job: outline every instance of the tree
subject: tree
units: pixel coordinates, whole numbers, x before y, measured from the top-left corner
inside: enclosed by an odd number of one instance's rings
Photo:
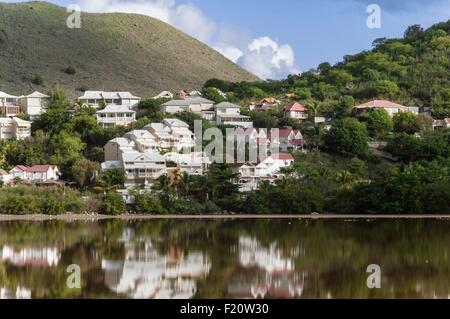
[[[359,179],[362,179],[366,177],[368,173],[368,169],[367,164],[363,161],[356,157],[353,157],[351,161],[348,170],[353,176]]]
[[[334,117],[340,119],[340,118],[344,118],[351,115],[352,110],[355,105],[355,101],[353,97],[348,95],[345,95],[340,98],[338,103],[334,111]]]
[[[213,163],[209,168],[206,179],[210,195],[211,195],[210,199],[223,208],[230,208],[230,200],[232,201],[239,193],[239,187],[232,182],[237,176],[239,174],[234,173],[229,165],[224,163]]]
[[[386,149],[388,151],[394,156],[395,156],[407,163],[414,161],[418,158],[420,158],[422,153],[422,147],[421,143],[419,139],[413,136],[403,132],[395,135],[389,139]]]
[[[418,117],[414,114],[410,112],[399,112],[394,115],[393,122],[393,127],[395,132],[397,133],[401,133],[403,132],[409,134],[414,134],[420,131],[421,128],[418,119]]]
[[[270,113],[272,112],[261,111],[263,112],[255,111],[250,111],[250,116],[253,122],[255,127],[261,128],[265,128],[269,130],[276,126],[277,126],[277,119]]]
[[[115,189],[118,188],[123,187],[124,184],[126,179],[125,175],[125,171],[122,169],[110,169],[101,173],[101,175],[99,176],[97,184],[105,190]]]
[[[226,101],[226,97],[222,96],[216,88],[212,87],[207,87],[202,90],[202,95],[203,93],[204,97],[216,103],[220,103]]]
[[[407,28],[404,33],[404,37],[407,38],[414,37],[423,32],[423,28],[418,24],[414,24],[416,25],[412,25]]]
[[[347,118],[346,119],[338,120],[334,122],[330,130],[326,134],[324,138],[325,142],[325,146],[331,153],[354,156],[355,155],[362,158],[366,157],[369,153],[368,142],[368,136],[367,131],[364,125],[355,119]]]
[[[72,175],[73,179],[77,182],[80,187],[82,188],[89,185],[93,185],[97,173],[100,168],[98,163],[93,162],[86,159],[81,159],[73,164],[72,169]]]
[[[384,109],[370,109],[365,115],[364,120],[366,124],[369,135],[373,138],[377,139],[386,137],[389,132],[392,132],[393,128],[393,122],[387,111]]]
[[[126,205],[121,196],[115,192],[109,192],[104,196],[103,200],[103,204],[102,204],[100,213],[107,215],[117,215],[122,214],[126,212]]]

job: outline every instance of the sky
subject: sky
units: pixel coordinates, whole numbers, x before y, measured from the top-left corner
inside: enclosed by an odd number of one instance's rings
[[[72,4],[78,4],[83,11],[96,12],[123,12],[140,13],[154,17],[168,23],[210,46],[251,72],[264,79],[279,79],[317,67],[321,63],[326,61],[332,64],[341,61],[344,55],[357,53],[371,48],[373,40],[381,37],[396,38],[402,37],[405,30],[409,25],[420,24],[425,27],[450,19],[450,0],[50,0],[50,2],[65,6]]]

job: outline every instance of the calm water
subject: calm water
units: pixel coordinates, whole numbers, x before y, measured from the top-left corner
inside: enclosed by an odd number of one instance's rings
[[[0,222],[0,279],[1,297],[44,298],[280,298],[446,298],[450,295],[450,221],[387,220],[379,221],[243,220],[230,221],[172,220],[126,222],[109,220],[98,222]],[[369,264],[378,264],[381,268],[381,289],[368,289],[366,282],[369,275],[366,271]],[[67,285],[67,267],[72,264],[80,265],[82,289],[70,289]]]

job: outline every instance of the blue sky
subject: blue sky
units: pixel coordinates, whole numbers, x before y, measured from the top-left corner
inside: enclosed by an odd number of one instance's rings
[[[418,23],[427,28],[435,23],[450,20],[450,0],[94,0],[52,0],[51,2],[63,5],[77,3],[85,10],[95,12],[106,12],[117,11],[141,13],[153,16],[169,23],[213,47],[234,61],[263,78],[281,78],[288,74],[307,70],[325,61],[333,63],[340,61],[345,54],[351,54],[371,48],[373,40],[380,37],[401,37],[407,26]],[[379,5],[381,12],[381,29],[369,29],[366,22],[368,17],[367,6],[373,3]]]

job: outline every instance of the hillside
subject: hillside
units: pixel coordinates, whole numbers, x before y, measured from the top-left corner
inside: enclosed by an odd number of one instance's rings
[[[141,96],[149,96],[162,90],[199,89],[207,79],[216,77],[234,81],[248,80],[254,82],[257,78],[212,49],[163,22],[146,16],[130,14],[82,14],[82,29],[69,29],[66,25],[67,14],[65,8],[42,2],[30,2],[17,4],[0,3],[0,90],[13,94],[23,94],[36,90],[45,91],[55,83],[61,84],[72,96],[80,93],[76,90],[85,85],[92,90],[129,90]],[[36,85],[32,83],[37,73],[44,78],[44,85]],[[75,68],[76,73],[71,76],[64,71],[71,65]]]
[[[331,117],[336,116],[336,109],[340,106],[339,101],[344,96],[354,99],[357,104],[372,99],[387,99],[410,106],[420,106],[432,108],[433,115],[438,118],[450,117],[450,21],[437,24],[425,31],[417,24],[406,29],[404,38],[396,39],[381,38],[374,41],[372,50],[345,56],[343,61],[333,66],[326,62],[320,64],[317,68],[298,75],[291,75],[286,80],[261,83],[228,83],[221,81],[210,81],[205,85],[218,87],[225,91],[233,91],[238,99],[251,99],[260,98],[266,95],[276,95],[290,92],[296,93],[299,100],[309,106],[313,106],[322,113]]]

